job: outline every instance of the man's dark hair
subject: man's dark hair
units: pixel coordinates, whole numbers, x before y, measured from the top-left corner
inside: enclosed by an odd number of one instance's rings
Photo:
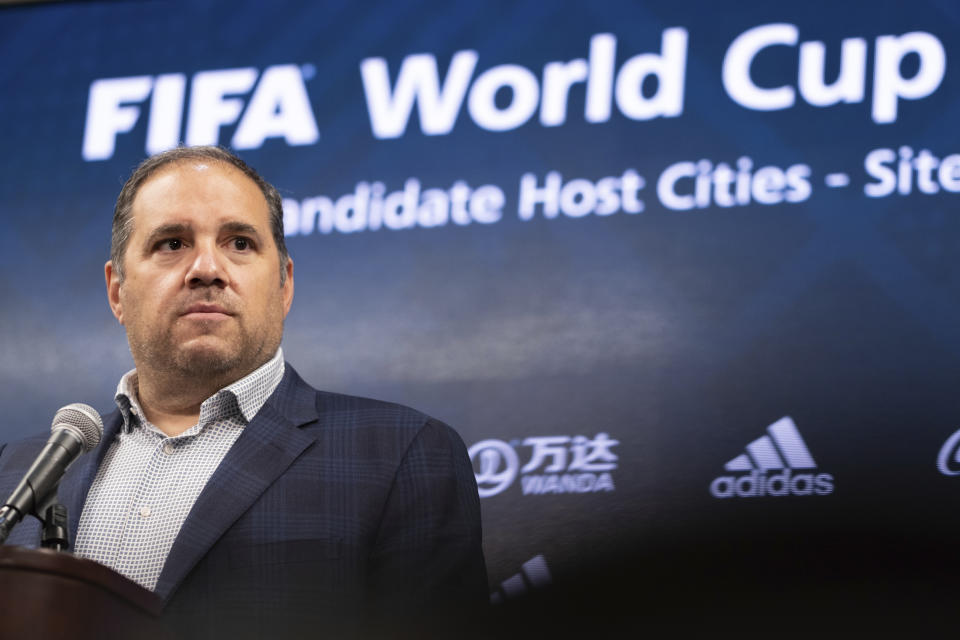
[[[279,192],[241,159],[226,149],[214,146],[196,146],[192,147],[179,147],[153,155],[142,162],[134,171],[124,185],[118,197],[113,216],[110,259],[120,281],[124,280],[123,259],[133,228],[132,206],[141,185],[163,167],[192,160],[210,160],[232,166],[239,170],[259,187],[268,205],[270,226],[273,238],[278,250],[280,261],[280,282],[284,284],[289,256],[284,242],[282,200]]]

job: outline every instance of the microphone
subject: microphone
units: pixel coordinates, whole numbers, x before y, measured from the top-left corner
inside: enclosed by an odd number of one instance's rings
[[[103,430],[102,420],[97,411],[85,404],[73,403],[60,409],[54,416],[50,438],[19,484],[0,509],[0,545],[4,542],[15,525],[26,515],[34,512],[55,494],[56,488],[70,464],[83,453],[90,451],[99,443]]]

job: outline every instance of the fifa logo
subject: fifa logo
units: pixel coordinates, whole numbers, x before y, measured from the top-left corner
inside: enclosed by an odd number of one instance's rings
[[[115,154],[117,136],[131,132],[138,123],[149,99],[145,149],[149,155],[175,147],[183,139],[187,145],[219,145],[222,127],[237,125],[229,145],[238,150],[259,148],[268,138],[282,138],[291,146],[315,144],[320,136],[306,89],[305,79],[315,73],[314,67],[285,64],[268,67],[261,74],[256,68],[244,68],[202,71],[192,75],[185,130],[182,136],[187,79],[182,73],[94,80],[90,86],[82,151],[83,158],[88,161],[108,160]]]

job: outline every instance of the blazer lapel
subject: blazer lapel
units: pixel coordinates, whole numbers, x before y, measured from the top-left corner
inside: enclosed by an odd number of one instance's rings
[[[96,448],[88,454],[80,457],[74,464],[70,466],[62,479],[58,488],[58,497],[60,501],[67,509],[70,547],[75,547],[80,517],[87,495],[101,463],[112,442],[123,424],[123,418],[118,409],[107,415],[104,425],[104,431],[100,442]]]
[[[232,446],[204,488],[187,517],[172,547],[154,591],[167,602],[186,576],[223,534],[292,463],[300,454],[314,442],[314,438],[298,428],[304,424],[317,419],[315,392],[301,380],[294,370],[287,363],[285,375],[279,386]]]

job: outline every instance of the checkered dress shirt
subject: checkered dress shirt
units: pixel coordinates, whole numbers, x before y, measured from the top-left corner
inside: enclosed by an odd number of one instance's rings
[[[176,437],[168,437],[145,418],[138,402],[136,369],[128,372],[119,383],[115,399],[123,417],[124,425],[107,451],[89,491],[80,519],[75,548],[76,555],[104,564],[149,589],[154,589],[172,545],[184,521],[207,482],[246,425],[257,413],[280,382],[284,373],[283,351],[279,349],[271,360],[247,376],[221,390],[202,403],[198,423]]]

